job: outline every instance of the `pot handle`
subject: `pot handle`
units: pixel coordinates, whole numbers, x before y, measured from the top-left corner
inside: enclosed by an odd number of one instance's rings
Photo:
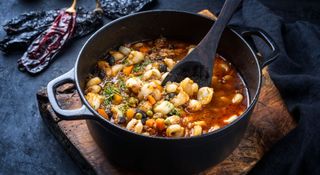
[[[252,39],[252,36],[257,36],[269,46],[271,50],[271,52],[268,56],[264,58],[260,55],[257,55],[259,59],[258,60],[260,64],[261,67],[263,68],[273,62],[278,56],[280,52],[279,53],[279,49],[277,45],[268,33],[261,29],[252,27],[245,27],[233,26],[232,28],[234,29],[244,37],[247,41],[249,40],[248,44],[253,45],[253,47],[256,51],[257,50]]]
[[[54,111],[59,114],[58,117],[65,120],[66,120],[87,119],[92,118],[93,115],[85,105],[82,105],[82,107],[78,109],[69,110],[61,109],[59,105],[55,96],[55,93],[56,87],[66,82],[70,82],[70,81],[74,82],[75,81],[74,76],[74,69],[71,69],[71,70],[64,74],[54,79],[48,83],[47,88],[48,98],[51,105]]]

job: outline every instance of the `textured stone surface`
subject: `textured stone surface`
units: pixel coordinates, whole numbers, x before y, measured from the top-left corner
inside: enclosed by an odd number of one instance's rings
[[[44,72],[38,76],[32,77],[30,75],[22,73],[18,71],[16,62],[22,53],[7,55],[0,54],[0,151],[0,174],[80,174],[79,170],[46,127],[39,115],[36,103],[36,93],[40,86],[44,86],[52,79],[66,72],[73,67],[77,54],[88,37],[87,37],[70,44],[60,53],[52,65]],[[4,24],[4,21],[21,13],[33,10],[52,9],[65,7],[70,5],[72,1],[60,0],[0,0],[0,24]],[[195,12],[207,8],[212,11],[215,11],[219,0],[160,0],[154,7],[162,9],[173,9],[190,11]],[[80,0],[78,4],[93,9],[95,5],[93,0]],[[4,37],[4,31],[0,28],[0,38]],[[264,0],[265,1],[272,5],[270,1]],[[284,2],[289,2],[289,0],[285,0]],[[296,3],[300,2],[295,0]],[[278,2],[274,0],[272,2]]]

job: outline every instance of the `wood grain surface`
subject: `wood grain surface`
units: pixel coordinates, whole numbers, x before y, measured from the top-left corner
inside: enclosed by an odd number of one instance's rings
[[[263,71],[263,80],[262,87],[258,102],[251,117],[249,124],[244,137],[238,146],[229,157],[219,164],[206,170],[199,174],[246,174],[262,157],[277,141],[283,137],[297,125],[290,115],[278,91],[269,76],[266,67]],[[85,120],[69,121],[60,120],[52,109],[47,97],[46,89],[42,88],[38,92],[37,96],[40,112],[43,119],[51,131],[83,172],[87,174],[136,174],[119,168],[111,163],[95,142],[89,132]],[[61,86],[57,89],[57,98],[62,108],[67,109],[73,109],[78,108],[82,105],[78,94],[73,84],[68,83]],[[208,11],[203,11],[200,13],[209,16],[216,17]]]

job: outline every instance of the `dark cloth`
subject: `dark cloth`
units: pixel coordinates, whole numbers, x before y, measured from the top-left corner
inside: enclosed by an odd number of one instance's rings
[[[298,126],[286,136],[277,143],[274,146],[253,169],[249,174],[283,175],[284,174],[320,174],[320,26],[303,21],[292,21],[288,22],[282,17],[276,15],[270,10],[256,0],[244,0],[242,6],[230,23],[235,24],[261,28],[267,32],[275,41],[280,49],[280,56],[269,67],[270,75],[286,104],[290,113],[298,121]],[[256,43],[259,50],[263,53],[269,52],[266,46]]]

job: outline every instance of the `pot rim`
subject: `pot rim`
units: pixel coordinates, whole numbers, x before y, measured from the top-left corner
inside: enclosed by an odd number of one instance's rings
[[[214,131],[199,135],[200,136],[183,137],[179,137],[175,138],[167,137],[151,136],[139,134],[128,130],[111,122],[103,117],[96,111],[92,108],[85,98],[80,86],[78,78],[78,65],[84,49],[88,46],[90,41],[94,39],[96,35],[112,25],[121,21],[129,19],[132,17],[146,14],[159,13],[164,13],[162,12],[171,13],[180,13],[184,14],[197,16],[203,18],[213,21],[213,20],[205,16],[196,13],[179,10],[162,9],[160,10],[150,10],[136,13],[121,17],[106,24],[89,37],[80,50],[75,63],[74,68],[74,72],[76,87],[79,93],[80,98],[86,107],[93,113],[93,117],[96,117],[103,120],[105,124],[106,123],[112,127],[120,130],[118,131],[125,132],[133,136],[137,136],[143,138],[157,140],[167,141],[167,140],[171,142],[178,141],[190,140],[203,139],[212,136],[220,136],[226,134],[226,131],[237,123],[245,117],[250,117],[247,116],[255,105],[258,99],[261,90],[262,74],[261,67],[259,63],[258,59],[255,53],[251,47],[245,39],[239,34],[229,27],[227,27],[231,32],[238,36],[241,40],[249,49],[254,58],[256,65],[258,69],[258,85],[257,90],[245,111],[235,120],[225,126]],[[95,120],[94,118],[91,120]]]

